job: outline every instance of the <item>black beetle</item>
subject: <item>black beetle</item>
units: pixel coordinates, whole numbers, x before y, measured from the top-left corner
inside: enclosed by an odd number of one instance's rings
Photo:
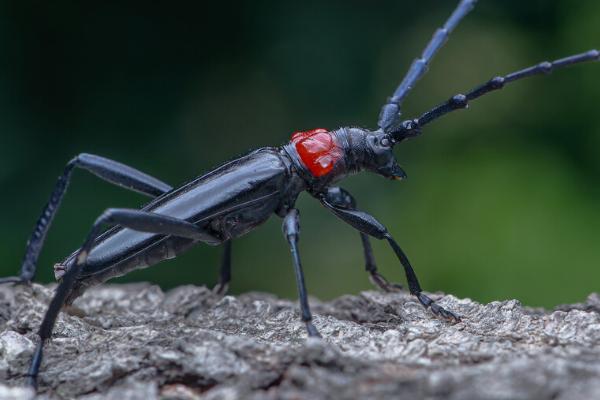
[[[280,147],[261,148],[221,166],[180,187],[176,188],[126,165],[96,155],[80,154],[67,164],[29,240],[19,277],[0,278],[0,283],[30,283],[34,278],[37,260],[48,230],[65,193],[75,167],[86,169],[106,181],[154,197],[143,209],[108,209],[97,219],[82,246],[63,261],[55,265],[55,276],[60,282],[38,332],[40,338],[27,375],[34,386],[42,359],[44,342],[50,338],[57,315],[65,304],[69,304],[87,288],[136,269],[146,267],[176,256],[196,244],[225,245],[225,255],[216,292],[225,293],[230,277],[231,241],[262,224],[273,214],[283,217],[283,232],[290,245],[300,299],[301,315],[310,336],[320,336],[311,318],[297,244],[299,237],[299,212],[293,207],[301,191],[307,191],[338,217],[360,232],[368,271],[373,282],[383,290],[390,291],[397,288],[377,272],[368,236],[387,240],[404,268],[410,292],[436,315],[455,321],[461,319],[456,314],[441,307],[423,293],[414,271],[405,254],[383,225],[370,215],[357,209],[355,201],[350,193],[334,185],[347,176],[366,170],[399,181],[406,176],[393,156],[393,147],[405,139],[419,135],[423,126],[452,111],[466,107],[468,102],[519,79],[535,75],[549,73],[555,69],[600,58],[600,52],[594,50],[550,62],[545,62],[502,76],[496,77],[464,94],[458,94],[415,119],[400,120],[402,102],[418,80],[424,75],[431,60],[463,17],[473,8],[476,0],[462,0],[444,25],[437,30],[419,58],[415,59],[403,80],[381,110],[376,131],[355,127],[343,127],[336,130],[318,129],[295,133],[289,143]],[[106,224],[112,227],[103,233]]]

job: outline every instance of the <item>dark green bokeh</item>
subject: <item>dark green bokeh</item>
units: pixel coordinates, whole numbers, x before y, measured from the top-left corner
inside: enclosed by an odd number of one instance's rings
[[[254,147],[283,144],[294,130],[354,124],[373,128],[379,108],[434,31],[450,13],[455,1],[387,1],[369,3],[360,1],[311,2],[283,1],[156,6],[147,2],[112,4],[92,2],[0,2],[0,210],[0,276],[17,273],[27,237],[64,164],[78,152],[91,152],[125,162],[176,185]],[[349,179],[343,185],[354,192],[360,205],[386,224],[410,256],[425,288],[486,301],[515,297],[530,305],[548,306],[581,300],[590,292],[600,290],[600,189],[600,66],[597,62],[518,83],[430,126],[422,137],[399,146],[396,152],[410,178],[401,184],[366,174]],[[600,3],[596,1],[495,1],[483,1],[455,32],[406,103],[405,116],[411,116],[494,75],[600,46]],[[364,270],[358,235],[304,195],[298,204],[302,211],[302,252],[309,292],[322,299],[371,288]],[[38,279],[50,282],[52,265],[79,245],[96,216],[108,206],[137,207],[147,199],[113,187],[84,172],[77,172],[40,258]],[[235,242],[233,294],[255,289],[295,298],[295,286],[288,250],[280,232],[280,220],[275,217],[262,228]],[[187,283],[215,284],[220,249],[200,246],[176,260],[126,276],[122,281],[150,280],[167,287]],[[381,271],[392,280],[404,281],[399,264],[384,243],[374,243]]]

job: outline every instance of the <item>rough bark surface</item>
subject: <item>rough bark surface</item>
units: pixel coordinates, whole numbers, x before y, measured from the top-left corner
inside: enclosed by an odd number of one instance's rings
[[[185,286],[163,293],[156,285],[105,285],[89,291],[74,304],[78,309],[62,314],[57,322],[52,342],[48,344],[39,379],[41,397],[96,399],[379,399],[600,399],[600,296],[592,293],[584,303],[559,307],[553,311],[523,307],[515,300],[482,304],[448,295],[433,295],[441,305],[462,315],[463,322],[452,324],[435,318],[406,293],[364,292],[357,296],[344,296],[330,302],[312,301],[316,325],[325,339],[307,339],[295,302],[257,293],[220,297],[203,287]],[[0,398],[33,398],[32,392],[21,386],[36,340],[35,333],[52,292],[48,286],[0,287]]]

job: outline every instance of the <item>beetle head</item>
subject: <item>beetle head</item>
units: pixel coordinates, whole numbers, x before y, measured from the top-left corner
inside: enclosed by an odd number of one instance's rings
[[[369,132],[365,138],[365,148],[366,152],[364,160],[364,164],[367,169],[378,174],[390,179],[400,180],[406,178],[406,174],[397,162],[393,153],[393,148],[395,141],[387,134],[380,132]]]

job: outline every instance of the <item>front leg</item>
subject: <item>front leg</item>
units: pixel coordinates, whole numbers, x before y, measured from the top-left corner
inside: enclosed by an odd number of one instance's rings
[[[351,210],[338,207],[332,204],[323,196],[321,199],[322,204],[342,220],[361,232],[379,239],[386,239],[395,253],[404,269],[407,280],[410,293],[416,296],[421,304],[427,308],[429,307],[435,315],[438,315],[450,320],[460,321],[460,317],[436,304],[433,300],[423,293],[415,273],[406,255],[384,226],[372,216],[364,212],[357,210]]]
[[[283,232],[289,244],[292,255],[293,263],[298,289],[299,298],[301,310],[301,317],[306,326],[309,337],[321,337],[321,336],[312,322],[312,315],[309,306],[307,293],[298,249],[299,233],[300,229],[299,224],[299,211],[296,209],[291,209],[285,217],[283,223]]]
[[[396,291],[401,289],[401,285],[389,282],[385,277],[378,272],[371,244],[368,235],[359,231],[361,241],[365,260],[365,269],[370,275],[370,281],[384,291],[389,292]],[[330,187],[324,195],[328,203],[336,207],[351,210],[356,210],[356,201],[352,195],[345,189],[338,187]]]

